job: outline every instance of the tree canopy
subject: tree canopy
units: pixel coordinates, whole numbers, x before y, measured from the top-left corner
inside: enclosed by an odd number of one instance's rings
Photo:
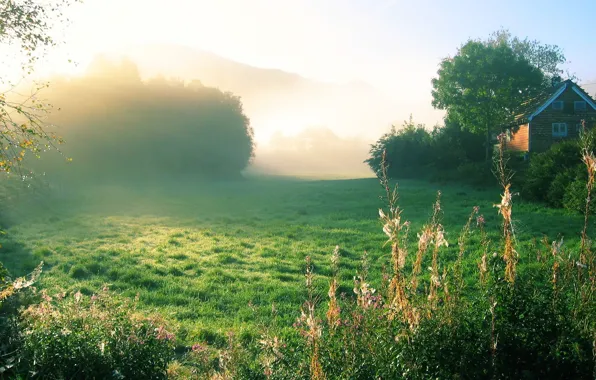
[[[163,78],[156,78],[143,82],[134,63],[126,60],[116,63],[99,59],[91,65],[87,74],[83,77],[71,79],[52,79],[53,85],[46,93],[47,98],[63,111],[52,115],[50,120],[60,126],[60,132],[69,143],[61,148],[66,155],[74,158],[70,165],[57,165],[56,157],[33,163],[37,171],[44,171],[75,180],[126,181],[161,180],[174,178],[221,177],[238,176],[252,158],[254,149],[253,132],[248,118],[244,113],[240,98],[230,93],[203,86],[197,80],[187,84],[181,81]]]
[[[432,103],[435,108],[446,110],[448,117],[470,131],[486,135],[486,161],[490,154],[491,133],[496,131],[502,126],[510,123],[521,108],[523,102],[533,97],[550,84],[550,79],[559,73],[558,65],[565,60],[557,46],[541,45],[537,42],[512,38],[507,31],[496,32],[488,41],[469,40],[459,48],[455,56],[446,58],[441,61],[437,77],[432,79]]]
[[[532,65],[537,68],[543,73],[545,81],[544,85],[549,87],[553,78],[561,76],[564,73],[560,66],[566,62],[565,56],[561,48],[555,45],[544,44],[536,40],[531,40],[528,38],[521,39],[512,35],[506,28],[495,32],[489,37],[488,42],[492,44],[499,44],[503,43],[510,47],[516,55],[526,60]]]

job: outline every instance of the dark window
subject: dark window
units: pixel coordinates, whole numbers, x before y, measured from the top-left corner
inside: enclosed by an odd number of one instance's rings
[[[562,110],[564,105],[563,102],[564,101],[554,101],[552,104],[552,108],[555,110]]]
[[[567,124],[565,123],[553,123],[552,126],[552,136],[555,137],[566,137],[567,135]]]
[[[577,111],[585,111],[586,109],[586,102],[584,101],[575,101],[574,104],[574,110]]]

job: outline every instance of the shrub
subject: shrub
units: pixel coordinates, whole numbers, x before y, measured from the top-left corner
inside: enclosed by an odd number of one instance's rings
[[[43,293],[41,303],[31,306],[23,312],[20,323],[23,333],[22,358],[19,370],[25,373],[32,373],[44,378],[141,378],[146,379],[165,378],[167,365],[173,359],[174,337],[164,326],[164,322],[157,318],[144,317],[136,312],[134,303],[120,301],[113,297],[105,289],[91,297],[84,296],[79,292],[73,295],[59,294],[51,297]]]
[[[586,184],[586,179],[580,177],[576,179],[569,183],[565,189],[562,202],[564,208],[580,213],[585,212],[587,191]],[[589,212],[592,214],[596,213],[596,199],[592,198],[590,204]]]
[[[572,211],[583,212],[585,208],[585,202],[581,205],[581,186],[585,188],[587,177],[585,173],[585,167],[582,161],[581,146],[586,145],[591,152],[596,147],[594,143],[596,135],[596,130],[591,130],[583,136],[583,141],[565,141],[555,144],[548,150],[542,153],[532,155],[527,169],[524,174],[523,180],[521,184],[521,193],[524,198],[529,200],[543,202],[552,207],[564,207]],[[568,194],[571,190],[572,194]]]
[[[390,133],[383,135],[372,147],[370,151],[371,157],[365,162],[377,173],[380,171],[383,152],[387,154],[386,162],[388,166],[388,175],[392,178],[410,178],[421,177],[425,175],[425,169],[428,169],[431,162],[430,158],[431,146],[431,135],[422,124],[416,125],[411,116],[409,121],[405,122],[399,131],[394,126]]]
[[[377,173],[381,172],[382,152],[386,152],[387,174],[390,178],[419,178],[446,181],[453,180],[480,185],[492,184],[493,177],[489,166],[485,161],[484,137],[462,129],[459,124],[446,119],[443,127],[436,126],[432,131],[428,131],[423,124],[415,124],[411,116],[409,121],[405,121],[401,129],[392,128],[391,132],[384,135],[371,147],[369,160],[364,161]]]

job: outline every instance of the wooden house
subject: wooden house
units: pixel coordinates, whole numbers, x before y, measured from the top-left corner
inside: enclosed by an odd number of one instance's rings
[[[552,144],[565,139],[578,138],[584,121],[586,128],[593,128],[596,124],[596,101],[584,90],[571,80],[566,80],[556,84],[538,96],[524,103],[524,112],[516,116],[513,126],[508,131],[508,140],[507,145],[508,149],[523,152],[541,152],[547,150]]]

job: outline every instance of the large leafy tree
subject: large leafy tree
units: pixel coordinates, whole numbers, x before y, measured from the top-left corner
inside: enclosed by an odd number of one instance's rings
[[[254,137],[249,118],[245,114],[240,98],[214,88],[203,86],[197,81],[188,85],[181,81],[159,77],[145,82],[141,80],[137,67],[131,60],[111,61],[100,57],[92,63],[86,75],[68,80],[52,79],[52,87],[45,93],[48,100],[64,111],[52,114],[48,120],[57,124],[68,144],[61,149],[64,155],[75,157],[73,165],[62,165],[62,155],[50,154],[42,160],[27,160],[26,164],[37,172],[49,172],[48,177],[66,184],[109,182],[138,184],[147,181],[165,182],[190,178],[227,178],[238,177],[251,160],[254,150]]]
[[[433,107],[446,110],[448,117],[474,133],[484,134],[486,138],[486,162],[490,160],[491,135],[503,125],[507,125],[522,108],[522,103],[543,90],[550,78],[556,74],[559,61],[558,50],[532,42],[513,39],[505,32],[494,34],[488,41],[470,40],[461,46],[455,56],[443,59],[438,70],[438,76],[432,80]],[[555,58],[548,58],[551,50],[555,52]]]
[[[496,44],[505,43],[513,50],[515,54],[525,59],[531,64],[541,70],[544,75],[545,82],[544,85],[549,86],[555,78],[559,77],[564,73],[560,66],[566,62],[565,56],[561,48],[556,45],[544,44],[536,40],[531,40],[528,38],[521,39],[512,35],[507,29],[502,29],[491,34],[487,42],[491,44]]]
[[[18,67],[21,72],[20,79],[2,77],[2,70],[0,75],[0,172],[9,172],[18,166],[27,152],[35,154],[54,146],[60,139],[48,131],[44,119],[50,107],[38,97],[39,92],[46,87],[46,83],[33,83],[33,88],[26,94],[15,92],[16,85],[24,78],[31,74],[40,58],[51,48],[57,45],[55,25],[61,25],[68,20],[65,11],[68,6],[81,0],[0,0],[0,46],[16,54],[4,58],[0,65]]]

